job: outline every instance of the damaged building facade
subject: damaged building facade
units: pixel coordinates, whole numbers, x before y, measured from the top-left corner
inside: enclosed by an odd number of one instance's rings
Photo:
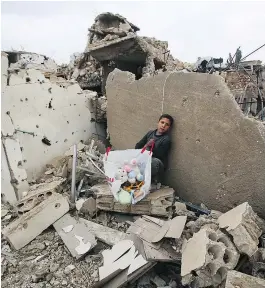
[[[169,50],[167,42],[137,35],[139,28],[119,14],[101,13],[89,29],[88,41],[84,52],[72,55],[69,65],[57,66],[53,60],[45,56],[21,51],[6,51],[1,53],[2,113],[2,167],[2,207],[1,211],[2,225],[1,261],[2,287],[89,287],[120,288],[124,287],[145,288],[207,287],[222,288],[265,288],[265,187],[265,127],[261,117],[264,74],[261,63],[247,63],[243,70],[229,70],[212,73],[193,72],[193,65],[174,59]],[[130,149],[148,130],[155,129],[158,118],[162,113],[170,113],[175,121],[171,134],[173,145],[165,181],[166,186],[161,187],[134,205],[125,205],[118,202],[110,191],[103,166],[107,136],[113,150]]]
[[[2,134],[2,177],[2,199],[13,203],[20,199],[29,186],[28,182],[34,182],[40,175],[48,162],[60,155],[76,142],[85,141],[90,137],[101,133],[101,137],[105,137],[105,133],[99,124],[90,121],[93,116],[90,100],[96,93],[92,91],[83,91],[78,84],[56,76],[56,71],[55,63],[48,59],[43,59],[43,56],[37,57],[36,54],[24,53],[25,58],[21,57],[20,53],[15,57],[15,52],[9,53],[2,52],[1,58],[2,108],[2,124],[1,128]],[[15,59],[19,62],[12,63]]]

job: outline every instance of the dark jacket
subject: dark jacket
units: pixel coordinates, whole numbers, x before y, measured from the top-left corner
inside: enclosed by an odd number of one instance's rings
[[[153,151],[153,157],[161,160],[166,168],[167,167],[168,157],[169,152],[171,147],[171,140],[169,135],[167,134],[160,135],[156,135],[157,130],[154,130],[150,131],[136,144],[135,149],[141,149],[147,144],[149,140],[154,139],[155,141],[155,145]],[[149,151],[150,147],[148,147]]]

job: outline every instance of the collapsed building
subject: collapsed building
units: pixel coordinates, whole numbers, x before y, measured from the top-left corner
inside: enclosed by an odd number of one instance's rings
[[[234,63],[232,59],[228,60],[224,64],[223,58],[203,57],[199,57],[197,61],[194,65],[192,71],[200,73],[218,74],[223,77],[239,106],[246,116],[253,117],[263,120],[265,119],[265,94],[264,90],[265,76],[265,68],[261,61],[257,60],[249,61],[241,61],[237,64]]]
[[[105,85],[108,74],[116,68],[124,71],[128,71],[134,74],[136,79],[153,74],[159,70],[180,70],[184,68],[184,64],[180,61],[176,59],[171,55],[166,41],[159,41],[154,38],[142,37],[136,34],[140,29],[125,18],[117,14],[107,13],[102,13],[96,17],[95,22],[89,29],[88,41],[84,53],[80,55],[76,60],[77,64],[73,70],[71,76],[78,81],[83,89],[91,89],[105,93]]]
[[[10,51],[2,52],[1,58],[2,106],[2,192],[2,281],[2,287],[81,287],[150,287],[221,287],[232,288],[265,287],[264,273],[265,265],[265,237],[264,212],[265,130],[264,123],[255,118],[262,107],[262,101],[241,110],[236,100],[250,92],[252,101],[258,91],[249,79],[249,69],[255,74],[256,66],[245,67],[245,79],[241,80],[242,71],[227,71],[223,74],[192,73],[192,66],[173,58],[168,49],[168,43],[151,38],[137,36],[139,28],[120,15],[104,12],[98,16],[89,30],[86,52],[72,55],[69,65],[57,66],[51,59],[34,53]],[[113,149],[129,149],[149,129],[153,129],[159,115],[164,112],[170,113],[177,121],[172,131],[173,149],[166,178],[166,184],[135,205],[121,205],[112,195],[102,170],[105,146],[100,140],[106,140],[106,126]],[[258,76],[262,83],[264,77],[262,70]]]

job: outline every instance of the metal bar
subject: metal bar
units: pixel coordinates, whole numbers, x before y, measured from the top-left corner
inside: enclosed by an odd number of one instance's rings
[[[76,174],[77,158],[77,146],[78,145],[74,144],[73,149],[73,158],[72,171],[72,175],[71,190],[71,194],[70,201],[73,203],[75,203],[76,189],[75,184],[76,186]]]

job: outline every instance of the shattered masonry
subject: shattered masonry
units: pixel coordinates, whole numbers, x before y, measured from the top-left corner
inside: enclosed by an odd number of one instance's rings
[[[23,51],[6,51],[1,54],[2,112],[2,201],[1,214],[2,224],[1,259],[2,287],[84,287],[121,288],[125,286],[138,288],[151,287],[218,287],[234,288],[265,287],[265,221],[258,216],[264,217],[264,160],[265,128],[262,122],[261,104],[263,95],[264,71],[260,61],[244,61],[240,70],[227,70],[221,59],[209,57],[206,64],[208,71],[196,71],[197,66],[175,60],[168,49],[168,42],[136,35],[139,28],[119,14],[103,13],[96,17],[95,22],[89,29],[88,42],[84,53],[75,53],[71,58],[70,65],[57,66],[53,60],[45,56]],[[120,205],[110,192],[102,169],[106,144],[98,139],[106,139],[106,125],[114,148],[122,149],[129,148],[146,130],[151,129],[162,111],[172,114],[177,122],[172,133],[174,145],[167,182],[174,188],[163,186],[135,205]],[[73,143],[77,143],[76,174],[73,173]],[[74,197],[70,197],[71,184],[75,178]],[[199,206],[186,202],[180,199],[203,204]]]

